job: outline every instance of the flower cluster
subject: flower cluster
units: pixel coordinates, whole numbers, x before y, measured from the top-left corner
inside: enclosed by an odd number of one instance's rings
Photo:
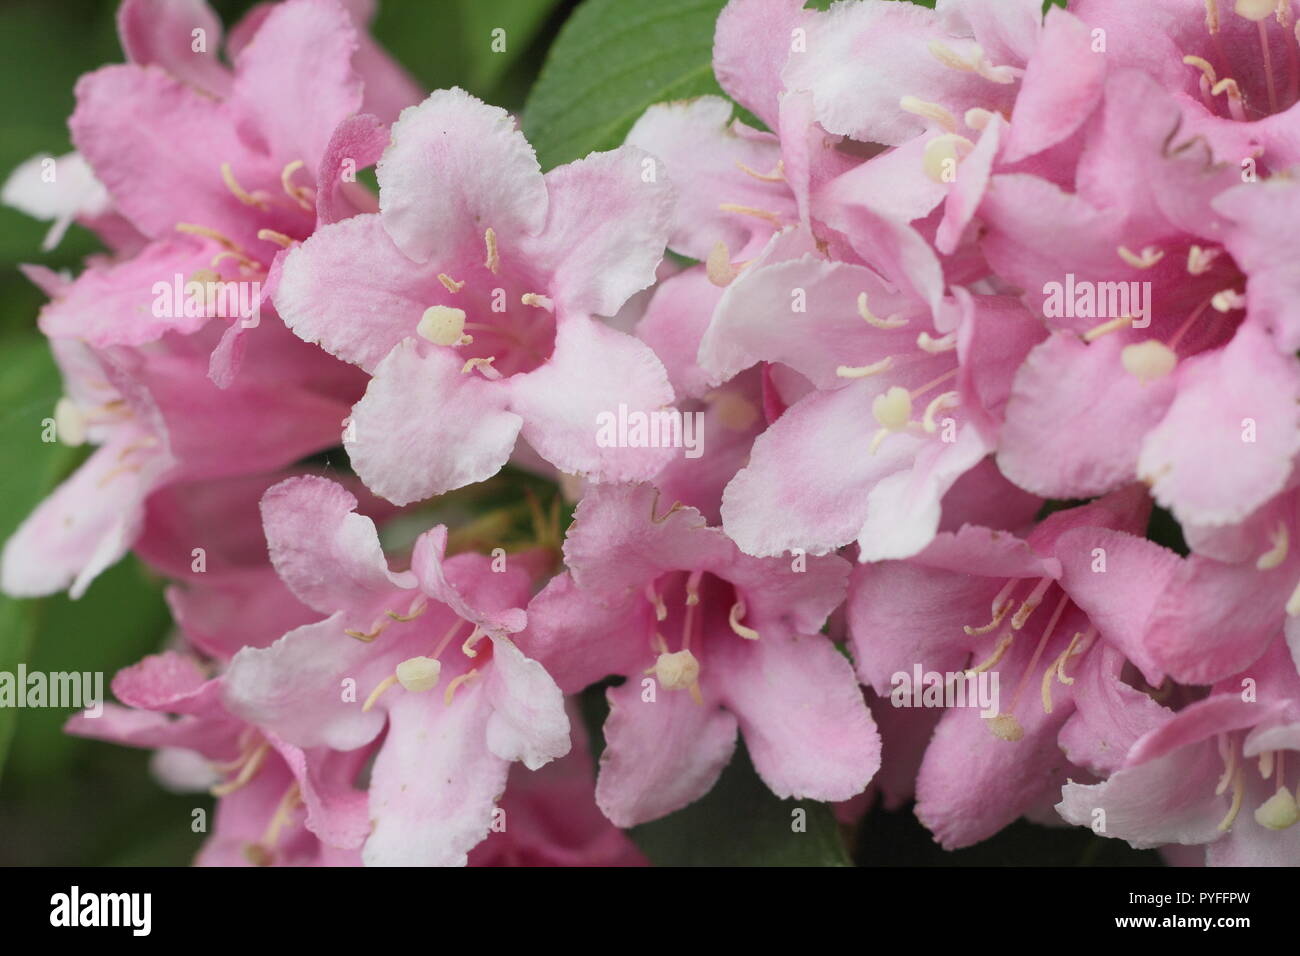
[[[650,106],[620,146],[544,172],[512,116],[456,88],[425,95],[365,34],[366,3],[296,0],[256,8],[216,53],[221,25],[201,1],[124,0],[118,20],[129,63],[83,77],[70,125],[77,152],[59,161],[59,201],[27,166],[10,179],[5,199],[64,225],[77,218],[109,247],[75,279],[28,267],[51,300],[39,317],[66,381],[55,419],[60,439],[97,448],[5,545],[2,585],[10,595],[77,594],[130,549],[165,578],[178,633],[171,648],[118,674],[103,717],[75,716],[69,731],[154,750],[160,776],[219,796],[218,822],[199,862],[281,864],[643,863],[622,830],[667,816],[708,794],[741,742],[774,795],[839,803],[843,815],[906,802],[946,849],[979,843],[1019,818],[1078,825],[1185,862],[1300,864],[1300,506],[1300,1],[1281,0],[1073,0],[1068,11],[1036,0],[841,1],[820,12],[793,0],[730,0],[715,25],[713,69],[725,94]],[[472,496],[511,474],[543,479],[558,507],[531,500],[534,533],[508,548],[491,546],[517,505]],[[597,774],[573,697],[596,684],[609,704]],[[377,195],[354,175],[373,165]]]

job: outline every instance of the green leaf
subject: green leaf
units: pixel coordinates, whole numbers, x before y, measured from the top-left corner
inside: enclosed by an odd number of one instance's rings
[[[633,4],[623,0],[585,0],[564,26],[552,48],[523,111],[523,126],[545,170],[582,157],[592,151],[617,147],[638,117],[652,104],[721,92],[713,74],[711,59],[715,20],[725,0],[662,0],[653,4]]]
[[[837,820],[828,805],[808,800],[779,800],[757,776],[742,742],[731,762],[707,796],[667,817],[630,829],[629,835],[655,866],[852,866]],[[608,712],[604,683],[589,688],[580,696],[581,710],[596,760],[604,747],[602,727]]]
[[[382,3],[372,28],[378,41],[429,90],[457,86],[498,105],[511,106],[500,96],[506,75],[527,55],[560,0],[440,0],[435,4],[407,3]],[[494,30],[504,30],[504,51],[499,42],[494,45]]]
[[[732,761],[710,793],[693,804],[665,818],[633,828],[629,835],[656,866],[851,866],[837,823],[830,806],[812,801],[780,800],[772,794],[755,772],[742,744]],[[795,831],[796,820],[803,826],[802,832]]]
[[[0,471],[0,542],[4,541],[77,459],[77,453],[63,444],[42,442],[42,420],[51,414],[61,391],[60,377],[44,339],[34,334],[7,337],[0,352],[0,446],[9,461]],[[34,639],[37,622],[36,604],[0,596],[0,671],[12,672],[19,662],[27,661]],[[12,739],[17,711],[0,707],[0,772]]]

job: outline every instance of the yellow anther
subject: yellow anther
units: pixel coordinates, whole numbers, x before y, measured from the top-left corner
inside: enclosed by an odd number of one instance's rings
[[[1205,249],[1197,245],[1193,245],[1189,250],[1187,266],[1187,271],[1193,275],[1201,275],[1209,271],[1213,263],[1223,251],[1218,248]]]
[[[1141,253],[1135,253],[1124,246],[1119,246],[1116,252],[1125,263],[1136,269],[1148,269],[1159,263],[1165,255],[1164,251],[1150,246],[1144,247]]]
[[[495,231],[489,226],[485,232],[485,236],[486,256],[484,265],[494,274],[498,273],[500,268],[500,259]]]
[[[1225,314],[1234,310],[1244,309],[1247,303],[1246,297],[1233,289],[1224,289],[1214,295],[1211,300],[1211,304],[1216,311]]]
[[[452,278],[448,275],[444,273],[439,273],[438,278],[442,284],[449,292],[458,293],[465,285],[464,281],[458,281]]]

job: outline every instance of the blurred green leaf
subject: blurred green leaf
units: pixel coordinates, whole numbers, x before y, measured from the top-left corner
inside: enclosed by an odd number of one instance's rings
[[[561,0],[442,0],[437,5],[393,2],[381,3],[372,29],[376,37],[428,90],[459,86],[484,99],[507,108],[517,105],[502,97],[502,85],[508,73],[527,55]],[[504,30],[504,50],[499,39],[492,31]]]
[[[523,111],[523,126],[545,169],[583,157],[589,152],[618,146],[635,121],[651,104],[721,92],[713,74],[711,59],[714,24],[725,0],[663,0],[655,4],[634,4],[621,0],[584,0],[559,33]]]
[[[0,447],[11,464],[0,469],[0,543],[7,538],[77,458],[77,453],[63,444],[42,442],[42,420],[51,414],[61,391],[60,377],[44,339],[31,333],[7,338],[0,347],[4,362],[0,367]],[[0,596],[0,670],[12,672],[19,662],[27,661],[33,641],[38,617],[36,604]],[[0,710],[0,774],[3,770],[13,733],[18,711],[6,707]]]

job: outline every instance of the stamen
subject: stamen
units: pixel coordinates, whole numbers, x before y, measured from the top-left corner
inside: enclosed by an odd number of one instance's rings
[[[916,345],[922,350],[930,354],[940,354],[947,351],[951,351],[957,348],[957,335],[956,331],[947,334],[938,338],[934,338],[927,332],[923,331],[918,336]]]
[[[1029,618],[1040,604],[1044,595],[1054,582],[1052,578],[1046,577],[1040,579],[1029,595],[1023,602],[1012,618],[1011,625],[1016,630],[1021,630]]]
[[[1235,79],[1229,78],[1223,78],[1211,88],[1211,95],[1216,96],[1226,91],[1228,99],[1229,109],[1233,119],[1243,123],[1247,119],[1244,108],[1244,98]]]
[[[492,366],[496,356],[490,356],[485,358],[472,358],[467,361],[462,368],[462,374],[467,374],[473,370],[477,370],[486,378],[493,381],[500,380],[503,375]]]
[[[1286,613],[1292,617],[1300,617],[1300,583],[1298,583],[1295,589],[1290,596],[1285,606]]]
[[[983,131],[996,114],[992,111],[985,109],[976,107],[967,110],[964,116],[964,121],[967,126],[973,130],[978,131]]]
[[[500,259],[495,231],[491,227],[487,227],[485,234],[486,256],[484,265],[494,274],[498,274],[500,267]]]
[[[1208,32],[1216,35],[1219,31],[1219,19],[1217,5],[1217,0],[1205,0],[1206,12],[1206,24]]]
[[[1232,780],[1237,768],[1236,743],[1230,738],[1220,734],[1220,754],[1225,764],[1225,768],[1215,788],[1215,796],[1222,795],[1227,789]]]
[[[1041,693],[1043,707],[1045,714],[1051,714],[1053,707],[1051,688],[1054,679],[1058,679],[1064,684],[1074,684],[1074,678],[1065,676],[1064,669],[1072,655],[1077,644],[1083,636],[1081,631],[1074,635],[1066,648],[1051,665],[1045,671],[1042,682]]]
[[[836,375],[842,378],[863,378],[872,376],[890,369],[893,365],[893,356],[889,356],[869,365],[855,367],[849,366],[837,366]]]
[[[428,609],[428,603],[423,597],[419,597],[412,604],[404,615],[392,610],[388,610],[384,613],[393,621],[405,623],[416,619],[423,615]]]
[[[932,434],[938,430],[934,418],[939,411],[952,409],[960,406],[960,393],[956,391],[949,391],[939,395],[928,404],[922,419],[922,426],[925,432]]]
[[[1248,16],[1247,19],[1256,19],[1261,49],[1271,115],[1278,111],[1278,101],[1268,36],[1265,21],[1276,6],[1274,5],[1265,10],[1263,17]],[[1244,3],[1251,3],[1258,4],[1260,0],[1238,0],[1237,7],[1239,12]]]
[[[955,133],[958,124],[953,114],[939,104],[922,100],[917,97],[908,95],[901,98],[899,105],[904,111],[933,121],[951,133]]]
[[[1105,335],[1117,330],[1131,326],[1134,317],[1125,315],[1100,324],[1085,332],[1082,337],[1084,342],[1089,343]]]
[[[761,181],[770,182],[781,182],[785,180],[783,160],[778,160],[777,165],[771,173],[763,174],[758,172],[741,162],[737,161],[736,164],[741,170],[752,177]]]
[[[302,159],[288,163],[281,172],[281,183],[283,191],[297,202],[301,208],[309,212],[314,210],[314,193],[310,188],[294,186],[291,181],[294,173],[306,165]]]
[[[351,629],[345,629],[344,633],[349,636],[367,643],[373,642],[383,631],[387,625],[389,621],[382,621],[369,632],[363,632]]]
[[[1134,269],[1148,269],[1154,266],[1164,258],[1165,252],[1155,247],[1149,246],[1143,248],[1140,254],[1136,254],[1123,245],[1117,248],[1118,256]]]
[[[257,231],[257,238],[275,243],[283,248],[288,248],[294,244],[295,240],[283,233],[273,230],[264,228]]]
[[[758,218],[769,222],[777,229],[782,229],[782,222],[779,215],[770,211],[747,206],[729,203],[723,203],[718,206],[719,210]]]
[[[1267,779],[1272,775],[1274,764],[1274,751],[1269,750],[1260,754],[1258,758],[1258,768],[1262,779]]]
[[[388,689],[398,683],[399,677],[395,674],[388,676],[375,687],[367,698],[362,707],[362,713],[369,712],[373,707],[381,695]]]
[[[1071,659],[1076,656],[1083,656],[1091,647],[1098,633],[1096,627],[1091,625],[1086,632],[1076,634],[1070,643],[1073,647],[1079,641],[1077,650],[1070,654],[1065,655],[1059,662],[1057,668],[1057,674],[1061,684],[1072,685],[1076,680],[1065,673],[1065,669]]]
[[[1211,302],[1216,311],[1225,314],[1234,310],[1245,309],[1247,302],[1246,296],[1232,289],[1225,289],[1213,295]]]
[[[1287,557],[1289,550],[1289,528],[1284,522],[1280,522],[1271,535],[1272,547],[1267,551],[1260,555],[1256,563],[1257,569],[1261,571],[1271,570],[1279,566]]]
[[[651,582],[646,585],[646,597],[655,609],[656,620],[663,621],[667,618],[667,608],[663,600],[654,588],[654,582]]]
[[[477,657],[477,652],[475,646],[485,635],[481,627],[475,626],[465,641],[462,646],[462,653],[466,656],[472,658]]]
[[[1244,787],[1242,770],[1238,768],[1233,777],[1233,794],[1231,803],[1226,815],[1217,827],[1221,831],[1226,832],[1232,825],[1240,810],[1244,794]]]
[[[533,293],[524,293],[521,297],[521,302],[523,305],[540,308],[550,312],[554,312],[554,307],[553,300],[544,295]]]
[[[737,600],[731,607],[728,618],[731,629],[738,635],[748,640],[760,640],[760,634],[755,630],[740,623],[740,619],[746,614],[746,608],[743,600]]]
[[[465,284],[464,280],[460,281],[455,280],[445,273],[439,273],[438,279],[448,291],[454,294],[459,292],[463,288]]]
[[[254,777],[262,765],[270,748],[269,741],[262,740],[260,744],[247,756],[237,777],[230,781],[213,786],[209,791],[213,796],[223,797],[243,787]]]
[[[236,254],[239,259],[248,259],[246,252],[235,242],[215,229],[194,224],[181,222],[175,225],[175,230],[182,233],[202,236],[212,239],[224,248]]]
[[[967,635],[975,636],[989,633],[997,627],[1015,602],[1008,597],[1019,580],[1013,579],[1008,582],[994,599],[992,607],[992,619],[989,624],[976,628],[967,625],[962,628]]]
[[[243,189],[234,177],[230,162],[222,162],[221,167],[221,174],[226,186],[240,202],[257,208],[262,211],[266,211],[270,208],[262,196],[252,194]]]
[[[1013,643],[1015,636],[1013,632],[1007,631],[999,639],[991,656],[978,665],[966,669],[965,674],[970,675],[979,674],[995,666],[1001,659]]]
[[[449,707],[452,701],[456,690],[464,684],[476,679],[480,675],[476,667],[468,672],[453,679],[447,687],[444,697],[444,705]]]
[[[1195,55],[1185,55],[1181,61],[1185,64],[1195,66],[1201,70],[1205,79],[1212,85],[1217,82],[1217,75],[1211,63],[1203,58]]]
[[[874,327],[887,330],[902,327],[908,325],[908,320],[896,313],[884,319],[878,317],[868,308],[868,294],[864,291],[859,293],[857,300],[857,309],[859,314],[866,322]]]

